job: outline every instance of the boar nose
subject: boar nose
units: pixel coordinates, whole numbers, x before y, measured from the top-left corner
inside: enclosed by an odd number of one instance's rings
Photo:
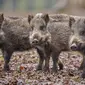
[[[32,42],[32,44],[38,44],[39,41],[36,39],[35,38]]]
[[[72,49],[70,50],[76,51],[77,49],[77,45],[74,43],[73,43],[70,48]]]

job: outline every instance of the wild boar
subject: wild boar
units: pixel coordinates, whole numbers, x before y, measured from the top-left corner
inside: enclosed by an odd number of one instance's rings
[[[32,30],[32,34],[30,35],[34,35],[30,37],[33,38],[30,40],[34,39],[33,40],[32,44],[34,44],[34,41],[36,45],[36,47],[38,50],[39,51],[45,55],[44,57],[45,59],[45,63],[44,70],[49,70],[49,62],[50,56],[52,56],[53,62],[53,71],[57,72],[55,71],[57,71],[57,66],[59,59],[58,61],[59,55],[62,51],[67,51],[69,48],[68,42],[70,33],[69,22],[69,16],[67,15],[57,14],[59,15],[49,16],[47,13],[46,16],[47,17],[43,18],[44,14],[42,13],[38,13],[34,19],[34,21],[31,20],[32,28],[31,26]],[[46,41],[45,39],[44,45],[40,45],[42,43],[42,39],[38,38],[42,35],[38,34],[42,32],[43,34],[45,35],[41,37],[45,37]],[[40,56],[39,68],[37,69],[41,69],[42,67],[43,60]],[[60,69],[64,68],[63,67],[62,63],[59,63],[59,64]],[[46,37],[48,34],[48,40]],[[39,45],[40,46],[42,47],[40,49]],[[37,42],[35,42],[36,39]],[[51,39],[50,37],[51,34]],[[50,41],[52,42],[49,42]]]
[[[75,18],[71,16],[70,19],[69,23],[70,21],[71,36],[70,34],[69,44],[69,48],[74,51],[79,51],[83,56],[83,62],[81,64],[80,68],[78,69],[83,70],[82,77],[85,78],[85,18],[83,17],[77,17],[75,20]]]

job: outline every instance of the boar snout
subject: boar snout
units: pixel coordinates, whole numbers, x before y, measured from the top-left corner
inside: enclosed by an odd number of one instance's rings
[[[76,44],[77,43],[73,43],[70,48],[72,51],[76,51],[78,48]]]
[[[32,44],[38,44],[40,42],[36,39],[35,38],[32,42]]]
[[[30,41],[32,45],[36,45],[40,43],[39,41],[40,41],[42,37],[41,37],[40,33],[36,33],[34,32],[30,37]]]
[[[85,43],[81,40],[73,40],[70,46],[70,49],[73,51],[81,51],[85,50]]]

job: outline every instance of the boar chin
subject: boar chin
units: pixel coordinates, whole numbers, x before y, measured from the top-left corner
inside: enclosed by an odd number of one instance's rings
[[[79,52],[80,51],[85,54],[85,43],[81,43],[83,44],[80,44],[79,48]]]

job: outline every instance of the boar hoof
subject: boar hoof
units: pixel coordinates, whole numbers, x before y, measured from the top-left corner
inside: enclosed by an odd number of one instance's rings
[[[78,70],[83,70],[83,67],[79,67]]]
[[[49,70],[50,72],[49,67],[44,67],[43,71],[44,69],[44,72],[49,72]]]
[[[52,68],[52,71],[56,73],[58,71],[57,68]]]
[[[84,69],[82,74],[81,77],[84,78],[85,78],[85,69]]]
[[[81,77],[84,78],[85,78],[85,73],[82,73]]]
[[[83,66],[81,66],[77,69],[79,70],[83,70]]]
[[[63,64],[61,62],[59,65],[59,70],[63,70]]]
[[[5,65],[7,66],[4,66],[4,71],[10,71],[9,65]]]
[[[40,66],[38,65],[36,69],[38,72],[38,70],[42,70],[42,66]]]

